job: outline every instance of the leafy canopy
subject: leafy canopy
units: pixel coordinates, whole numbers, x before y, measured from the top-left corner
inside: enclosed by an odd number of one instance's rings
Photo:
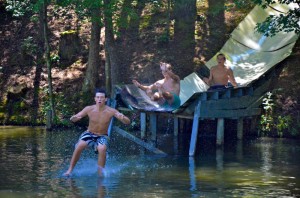
[[[285,32],[293,32],[293,30],[296,34],[300,35],[300,0],[278,0],[278,4],[279,3],[284,4],[288,4],[293,3],[298,5],[298,6],[294,8],[289,10],[287,13],[283,13],[278,16],[272,15],[268,16],[264,22],[256,24],[256,30],[261,33],[262,33],[267,36],[273,36],[282,31]],[[277,1],[273,0],[252,0],[254,3],[259,5],[263,8],[272,7],[272,4],[276,3]]]

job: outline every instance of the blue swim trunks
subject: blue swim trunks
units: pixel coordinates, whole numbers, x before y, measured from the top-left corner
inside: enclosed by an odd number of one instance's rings
[[[212,85],[214,86],[210,86],[208,90],[208,91],[213,90],[222,90],[228,88],[226,86],[222,85]]]
[[[172,104],[169,104],[168,101],[165,101],[163,105],[162,103],[162,107],[166,108],[177,109],[179,106],[180,108],[181,102],[180,98],[177,94],[173,93],[172,94],[174,99],[173,100]]]
[[[108,135],[98,135],[93,133],[89,131],[84,131],[80,136],[78,141],[81,140],[85,141],[86,142],[88,146],[93,148],[96,154],[98,154],[97,146],[99,145],[99,144],[108,146],[109,139]]]

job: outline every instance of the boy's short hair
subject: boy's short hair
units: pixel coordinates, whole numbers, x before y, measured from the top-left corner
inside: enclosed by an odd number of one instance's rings
[[[103,93],[107,99],[107,95],[105,90],[101,88],[96,88],[95,91],[95,95],[98,93]]]
[[[217,55],[217,59],[219,56],[223,56],[224,60],[226,60],[226,58],[224,54],[221,53]]]

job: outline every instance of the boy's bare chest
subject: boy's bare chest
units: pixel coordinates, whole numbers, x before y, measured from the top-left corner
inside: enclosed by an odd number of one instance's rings
[[[228,74],[228,72],[226,68],[222,68],[222,69],[215,70],[213,74],[214,76],[215,77],[219,78],[226,77]]]
[[[89,117],[90,121],[95,122],[104,123],[110,121],[110,120],[112,116],[107,112],[99,112],[93,111],[89,113]]]
[[[174,82],[171,80],[165,80],[162,85],[162,86],[164,89],[173,88],[174,86]]]

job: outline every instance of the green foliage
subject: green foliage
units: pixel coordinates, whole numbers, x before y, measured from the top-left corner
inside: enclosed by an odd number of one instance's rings
[[[270,92],[269,91],[264,99],[263,97],[263,103],[262,103],[264,111],[264,114],[261,115],[261,118],[259,128],[261,133],[266,134],[266,132],[270,132],[273,129],[274,125],[274,120],[272,116],[272,112],[274,104],[272,97],[272,93]]]
[[[34,43],[34,41],[33,37],[30,36],[26,38],[26,40],[25,38],[21,44],[21,46],[22,50],[28,54],[33,55],[37,52],[37,44]]]
[[[71,121],[70,123],[69,119],[74,112],[73,113],[74,107],[68,100],[71,98],[65,96],[64,93],[58,93],[54,95],[56,116],[54,119],[54,123],[57,125],[63,126],[67,126],[67,127],[71,126]],[[45,97],[43,97],[41,108],[41,112],[43,116],[44,119],[43,122],[46,123],[47,113],[51,108],[50,101],[48,97],[48,90],[46,89],[44,89]]]
[[[275,131],[277,132],[277,136],[282,137],[285,135],[284,133],[287,129],[291,127],[292,119],[293,118],[289,115],[279,115],[274,111],[276,106],[275,106],[273,98],[272,100],[273,95],[271,92],[268,92],[266,96],[263,100],[262,106],[263,105],[264,112],[261,116],[259,128],[262,135],[266,135],[270,134]]]
[[[0,121],[3,121],[5,118],[5,113],[4,112],[0,112]]]
[[[240,9],[247,7],[249,7],[249,8],[253,6],[253,2],[248,0],[235,0],[233,1],[236,7]],[[235,7],[231,4],[227,5],[226,8],[227,10]]]
[[[300,35],[300,26],[299,22],[300,20],[300,16],[299,1],[291,0],[278,0],[279,3],[284,4],[288,4],[293,3],[298,4],[298,8],[296,7],[292,9],[288,9],[290,10],[286,13],[283,13],[278,16],[274,15],[271,15],[266,18],[265,21],[261,22],[262,23],[257,23],[256,28],[256,30],[266,36],[273,36],[282,31],[285,32],[294,32],[299,35]],[[259,5],[264,9],[265,9],[269,6],[273,6],[271,5],[275,3],[278,1],[272,0],[253,0],[249,1],[245,0],[235,0],[233,1],[236,7],[240,9],[241,8],[252,6],[254,4]],[[227,6],[227,10],[233,9],[231,5]]]
[[[291,122],[292,121],[291,116],[287,115],[289,116],[278,116],[277,119],[276,127],[279,137],[283,137],[283,132],[290,126]]]
[[[300,17],[296,15],[300,15],[300,11],[292,10],[290,11],[289,11],[287,15],[281,14],[278,16],[270,15],[264,22],[260,23],[257,24],[256,29],[258,32],[262,33],[266,36],[273,36],[282,31],[285,32],[292,32],[294,31],[295,33],[300,35],[300,26],[296,21],[296,20],[300,21]]]
[[[59,64],[60,60],[60,56],[57,54],[51,54],[50,56],[50,60],[52,64]]]
[[[265,112],[271,113],[274,105],[274,100],[272,99],[272,95],[274,95],[270,92],[268,92],[267,95],[267,97],[263,99],[263,108],[267,111]]]
[[[150,8],[152,13],[156,13],[159,12],[162,8],[164,9],[168,9],[164,6],[166,6],[165,2],[163,2],[163,0],[154,1],[156,0],[148,2],[152,5],[151,6]],[[170,1],[171,1],[171,5],[172,4],[172,0],[167,0]]]
[[[158,37],[157,40],[158,45],[162,45],[170,43],[169,42],[170,37],[167,31],[164,31],[163,34]]]
[[[152,19],[151,15],[145,15],[144,17],[143,15],[140,25],[139,29],[140,27],[140,30],[143,30],[149,27],[151,22],[151,17]]]
[[[6,3],[6,10],[12,12],[12,15],[16,17],[20,17],[24,16],[26,12],[28,12],[32,10],[32,5],[30,0],[23,0],[19,1],[15,0],[7,0]]]
[[[300,35],[300,23],[299,25],[300,17],[300,9],[296,7],[292,9],[291,9],[286,13],[285,14],[281,14],[278,16],[272,15],[268,16],[264,22],[260,23],[257,24],[256,29],[259,32],[267,36],[273,36],[282,31],[285,32],[294,32],[299,35]],[[276,2],[273,0],[264,0],[266,1],[258,0],[252,0],[256,3],[262,6],[264,9]],[[299,5],[299,1],[289,0],[278,0],[279,3],[284,4],[296,3],[297,2],[299,7]]]
[[[263,114],[265,115],[261,115],[260,125],[259,128],[261,133],[265,135],[267,133],[265,132],[270,132],[274,126],[273,124],[274,122],[273,118],[271,116],[267,115]]]
[[[23,100],[20,100],[16,101],[10,102],[1,107],[0,105],[0,121],[4,123],[5,124],[24,125],[29,124],[30,122],[30,115],[29,111],[30,107],[28,103],[27,103]],[[10,113],[8,112],[9,110],[10,112]]]

